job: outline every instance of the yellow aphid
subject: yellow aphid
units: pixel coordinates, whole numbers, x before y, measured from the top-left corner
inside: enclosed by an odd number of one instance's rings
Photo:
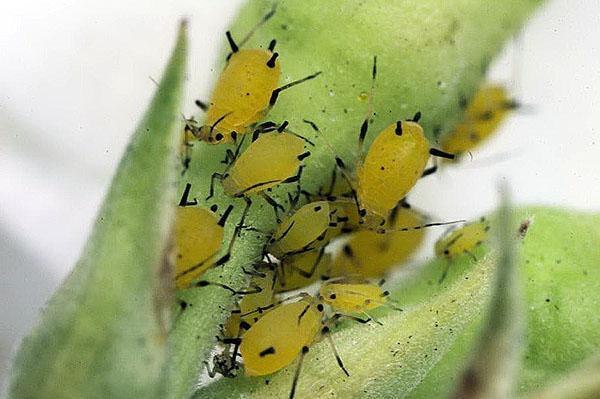
[[[371,92],[368,112],[360,128],[358,143],[359,158],[353,175],[349,172],[346,165],[342,159],[336,156],[335,161],[352,191],[363,226],[369,228],[375,228],[381,225],[387,218],[389,214],[415,185],[418,179],[434,171],[435,167],[430,170],[425,169],[430,155],[453,159],[453,155],[430,147],[422,128],[418,123],[421,115],[418,111],[411,120],[397,121],[391,124],[379,133],[364,156],[362,149],[368,131],[369,123],[373,113],[372,105],[377,66],[375,56],[373,65]],[[318,127],[313,122],[305,121],[317,131]]]
[[[224,328],[226,336],[232,336],[236,337],[241,335],[240,325],[247,329],[255,323],[265,313],[261,312],[252,312],[257,309],[266,308],[274,303],[274,292],[275,270],[265,267],[258,267],[256,272],[252,274],[249,285],[251,290],[257,291],[243,295],[239,303],[239,309],[233,312],[227,321]]]
[[[272,310],[260,318],[242,337],[240,349],[247,375],[256,376],[271,374],[287,366],[299,357],[290,395],[290,399],[294,397],[303,359],[308,352],[311,345],[322,337],[328,338],[338,365],[348,377],[349,375],[336,349],[330,334],[329,324],[343,317],[363,323],[369,322],[372,318],[362,319],[348,313],[365,313],[365,311],[384,305],[394,306],[386,301],[387,292],[374,285],[362,282],[338,281],[323,284],[318,297],[303,293],[280,302],[274,306]],[[326,318],[324,312],[324,302],[332,306],[334,314]],[[297,297],[301,299],[290,303],[285,302]]]
[[[331,255],[321,250],[315,250],[305,253],[288,256],[281,260],[280,267],[278,271],[277,282],[275,288],[275,292],[285,292],[302,288],[314,283],[322,277],[328,277],[331,261]]]
[[[357,173],[356,188],[360,206],[369,214],[374,214],[385,220],[389,213],[407,194],[421,177],[424,171],[430,155],[430,147],[421,127],[418,123],[411,121],[398,121],[385,129],[376,137],[364,159],[359,165]]]
[[[342,276],[355,275],[367,278],[381,277],[392,268],[399,265],[409,259],[422,243],[425,235],[425,229],[404,231],[392,231],[382,234],[367,230],[362,230],[351,233],[348,240],[334,258],[331,270],[331,276]],[[412,209],[400,208],[394,215],[394,221],[388,224],[392,229],[396,228],[416,226],[424,222],[423,217]]]
[[[261,318],[244,334],[240,348],[240,352],[244,360],[245,374],[252,376],[267,375],[279,370],[291,363],[302,351],[310,346],[315,339],[321,327],[321,322],[323,318],[323,308],[316,299],[308,295],[304,295],[298,302],[280,304],[267,313]]]
[[[228,143],[236,140],[237,136],[251,132],[259,121],[264,118],[276,101],[282,91],[316,77],[320,72],[278,87],[281,74],[281,70],[278,59],[278,53],[274,52],[276,41],[272,40],[267,49],[241,49],[240,47],[248,41],[255,30],[270,19],[276,11],[274,7],[251,31],[238,45],[234,40],[230,32],[226,34],[231,50],[227,63],[215,85],[210,102],[207,106],[198,101],[197,104],[207,111],[205,122],[202,127],[190,126],[195,136],[201,140],[213,144]]]
[[[485,218],[481,218],[479,221],[466,224],[458,228],[452,229],[443,235],[436,243],[434,248],[436,256],[447,259],[447,266],[439,281],[441,283],[446,277],[452,260],[460,255],[467,254],[474,258],[472,251],[478,246],[488,239],[488,233],[490,226]]]
[[[271,132],[260,136],[257,140],[251,143],[248,147],[230,166],[224,174],[216,173],[212,176],[221,179],[225,194],[235,197],[242,197],[264,191],[281,183],[299,180],[298,174],[302,160],[311,154],[304,150],[304,140],[286,132]],[[213,193],[213,185],[211,184],[209,199]]]
[[[337,282],[333,281],[322,284],[319,293],[322,300],[336,310],[345,313],[361,313],[376,308],[385,304],[388,293],[376,285],[366,283],[346,281],[341,280]]]
[[[209,268],[214,264],[222,247],[225,222],[233,207],[229,207],[220,219],[210,210],[202,208],[188,206],[186,207],[178,207],[176,211],[175,228],[175,247],[171,255],[175,266],[175,282],[178,289],[186,288]]]
[[[508,115],[518,105],[509,97],[505,87],[498,85],[484,85],[475,95],[465,111],[464,120],[456,126],[454,130],[444,137],[441,143],[442,149],[445,151],[457,154],[462,154],[471,151],[495,132]]]
[[[331,222],[331,210],[327,201],[318,201],[304,205],[283,221],[277,228],[268,243],[267,251],[276,257],[281,259],[287,256],[306,252],[323,247],[326,243],[325,238]]]
[[[439,257],[453,258],[460,255],[469,253],[480,244],[487,240],[490,227],[486,220],[483,217],[480,221],[466,224],[460,227],[450,230],[439,239],[435,245],[435,254]]]

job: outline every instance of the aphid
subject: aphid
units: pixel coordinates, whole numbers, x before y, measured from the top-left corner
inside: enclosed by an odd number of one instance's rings
[[[363,156],[363,146],[368,130],[369,120],[372,115],[372,107],[374,88],[377,71],[376,56],[373,63],[371,92],[368,113],[361,126],[358,141],[358,148],[359,158],[357,162],[355,175],[350,175],[345,164],[341,158],[335,155],[335,161],[352,190],[362,222],[368,227],[375,227],[384,223],[392,209],[403,199],[421,177],[434,172],[435,168],[425,169],[431,155],[453,159],[454,155],[430,147],[421,127],[418,123],[421,115],[418,111],[411,120],[394,122],[378,134],[368,150],[367,154]],[[309,121],[304,121],[309,124],[318,131],[316,125]]]
[[[488,221],[482,217],[479,221],[466,224],[458,228],[451,229],[438,239],[434,248],[436,256],[447,259],[447,266],[439,281],[440,283],[446,278],[451,261],[460,255],[467,254],[476,259],[472,252],[477,247],[487,240],[490,227]]]
[[[324,247],[319,250],[315,250],[299,254],[287,256],[282,259],[277,272],[277,279],[275,287],[275,292],[285,292],[302,288],[307,286],[321,279],[329,278],[331,265],[331,255],[324,252]]]
[[[226,65],[215,85],[209,105],[205,105],[197,100],[197,105],[206,109],[206,117],[203,127],[191,126],[192,131],[197,138],[210,144],[228,143],[236,140],[237,136],[253,131],[258,122],[266,116],[269,111],[275,104],[280,92],[316,77],[322,72],[318,72],[306,77],[278,87],[281,71],[278,59],[279,54],[274,52],[276,41],[272,40],[267,49],[245,49],[241,48],[250,38],[256,29],[269,20],[275,13],[274,7],[242,40],[239,44],[235,42],[230,32],[225,33],[231,49]]]
[[[223,173],[212,173],[208,199],[214,195],[214,186],[215,180],[220,180],[225,194],[233,197],[245,199],[248,207],[252,203],[248,196],[254,194],[259,194],[274,208],[276,216],[279,222],[278,209],[284,210],[282,206],[264,192],[266,190],[283,183],[291,183],[300,181],[303,166],[300,163],[312,153],[304,148],[305,141],[311,143],[301,136],[294,133],[286,132],[287,121],[277,127],[276,131],[266,133],[256,137],[243,153],[239,154],[239,150],[243,142],[243,138],[235,153],[230,151],[226,160],[228,165]]]
[[[474,96],[471,102],[466,106],[464,119],[456,126],[454,130],[444,137],[441,142],[441,146],[444,151],[457,154],[457,157],[474,149],[494,133],[512,110],[518,107],[518,103],[509,97],[507,91],[503,86],[487,84],[481,87]]]
[[[308,252],[322,247],[327,243],[326,236],[332,222],[332,214],[328,201],[318,201],[304,205],[283,221],[277,228],[268,242],[266,250],[274,256],[281,259],[287,256]]]
[[[252,376],[258,376],[271,374],[285,367],[298,358],[298,362],[289,398],[294,398],[304,356],[308,353],[311,345],[322,337],[328,339],[339,367],[348,376],[350,376],[336,350],[331,337],[329,324],[343,316],[366,324],[371,319],[362,319],[350,313],[359,313],[386,304],[387,293],[376,286],[366,283],[355,283],[340,281],[333,283],[325,283],[322,288],[318,297],[303,293],[274,305],[273,309],[252,326],[241,339],[240,352],[244,360],[245,374]],[[341,311],[329,317],[324,316],[324,303],[330,304],[334,312]],[[293,298],[300,298],[297,302],[285,303]]]
[[[370,319],[372,317],[365,312],[381,306],[386,306],[395,307],[391,303],[387,301],[388,291],[384,291],[380,286],[368,283],[363,280],[354,278],[343,278],[341,279],[328,281],[321,286],[319,293],[321,299],[335,310],[344,314],[360,313],[365,315]]]
[[[186,288],[209,268],[216,263],[220,263],[223,258],[216,259],[221,250],[224,234],[224,225],[234,206],[230,205],[219,219],[215,213],[216,207],[208,209],[190,206],[178,207],[176,211],[175,230],[175,248],[171,254],[172,260],[175,265],[175,282],[178,289]]]
[[[362,230],[351,233],[347,242],[344,243],[341,250],[337,252],[332,263],[331,276],[343,276],[354,275],[369,278],[381,277],[393,267],[401,264],[410,258],[423,242],[425,234],[424,228],[402,232],[392,231],[382,234],[368,230]],[[416,226],[424,223],[424,217],[412,209],[397,207],[392,212],[385,228],[393,229],[408,226]]]

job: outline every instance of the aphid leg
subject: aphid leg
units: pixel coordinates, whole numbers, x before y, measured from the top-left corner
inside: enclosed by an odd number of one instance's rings
[[[186,183],[186,186],[183,193],[180,201],[178,205],[182,207],[198,205],[198,202],[196,198],[194,198],[193,201],[189,201],[189,195],[191,188],[192,185],[190,183]]]
[[[208,105],[204,102],[198,99],[196,100],[195,101],[195,105],[199,108],[204,112],[206,112],[208,109]]]
[[[293,399],[294,398],[297,385],[299,378],[303,360],[305,355],[309,352],[309,350],[308,346],[303,346],[300,354],[296,370],[294,376],[292,386],[290,393],[289,399]]]
[[[430,167],[425,169],[421,177],[425,177],[433,174],[437,172],[438,168],[437,160],[434,160],[434,165]]]
[[[229,59],[233,53],[235,53],[239,51],[239,47],[235,42],[232,36],[230,31],[227,31],[226,33],[226,37],[230,46],[231,50],[231,52],[232,53],[228,54],[227,59]]]
[[[325,247],[321,247],[321,248],[317,257],[309,272],[307,272],[303,270],[296,267],[297,272],[302,276],[308,279],[312,277],[314,274],[324,255]]]
[[[225,178],[225,175],[217,172],[216,172],[211,175],[211,179],[209,191],[209,195],[206,198],[206,200],[209,200],[214,194],[214,187],[215,179],[217,179],[221,181]]]
[[[176,302],[178,306],[178,310],[176,315],[172,318],[171,329],[174,328],[174,327],[177,322],[179,318],[185,311],[188,307],[193,306],[189,303],[185,301],[180,299],[176,299]]]
[[[315,147],[315,145],[312,141],[305,137],[299,134],[292,131],[292,130],[288,129],[288,125],[289,125],[288,121],[284,121],[277,129],[277,131],[281,133],[285,131],[286,133],[291,134],[301,139],[311,146]]]
[[[240,234],[241,226],[243,226],[244,221],[252,202],[249,198],[243,197],[246,204],[241,216],[240,221],[236,226],[234,230],[233,234],[228,246],[226,254],[219,259],[215,262],[215,266],[220,266],[224,264],[229,260],[231,255],[231,251],[235,242],[237,238]]]
[[[332,196],[333,191],[335,187],[335,185],[337,178],[337,168],[338,167],[334,166],[332,173],[330,184],[328,189],[325,193],[321,193],[321,190],[319,190],[319,194],[325,197],[329,197]]]
[[[383,325],[383,323],[379,321],[379,320],[372,316],[367,313],[368,312],[363,311],[360,313],[364,315],[368,318],[367,319],[373,320],[372,321],[381,326]]]
[[[297,174],[286,179],[281,182],[282,184],[287,183],[294,183],[300,181],[304,167],[304,165],[301,165],[298,169],[298,170]]]
[[[473,261],[477,261],[478,260],[475,255],[471,252],[467,250],[464,250],[464,253],[468,254],[471,258]],[[479,242],[478,244],[480,244]]]
[[[444,281],[448,274],[450,267],[451,261],[449,260],[446,261],[446,266],[439,280],[438,279],[438,284],[440,284]]]
[[[285,212],[285,208],[274,200],[273,198],[268,195],[264,192],[260,192],[260,194],[265,200],[268,204],[272,206],[274,210],[277,223],[280,224],[281,220],[279,216],[279,210],[280,208],[282,212]]]
[[[435,148],[431,148],[429,152],[431,154],[430,155],[443,158],[450,159],[455,159],[456,157],[456,155],[455,154],[451,154]]]
[[[224,161],[220,162],[226,164],[229,166],[233,164],[237,159],[240,153],[242,145],[243,145],[246,135],[245,134],[237,145],[235,151],[230,150],[232,149],[227,149],[226,153],[226,157]]]
[[[369,103],[367,113],[364,119],[359,132],[358,147],[358,153],[361,158],[363,154],[363,149],[364,141],[366,137],[368,130],[368,125],[373,113],[373,107],[374,91],[375,83],[377,72],[377,56],[374,56],[373,60],[372,75],[371,85],[369,99]]]
[[[294,86],[305,82],[313,79],[320,75],[323,72],[318,72],[313,74],[306,77],[289,83],[274,90],[273,89],[269,103],[269,108],[272,108],[275,104],[277,100],[279,95],[281,92]]]
[[[214,378],[216,376],[217,372],[217,368],[215,365],[211,371],[208,361],[206,361],[206,360],[202,362],[205,364],[207,372],[210,378]]]
[[[324,326],[321,331],[321,334],[326,337],[334,354],[334,356],[336,360],[338,365],[346,375],[347,377],[351,376],[345,367],[339,354],[335,346],[333,339],[331,335],[330,329],[328,326]]]
[[[358,322],[362,324],[366,324],[370,322],[371,318],[366,319],[362,319],[358,317],[351,315],[344,314],[340,313],[335,313],[335,314],[331,316],[330,320],[334,321],[339,319],[342,318],[347,318],[354,321]]]

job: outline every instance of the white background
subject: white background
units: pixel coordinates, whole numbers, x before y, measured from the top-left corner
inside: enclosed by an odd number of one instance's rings
[[[122,1],[118,0],[23,0],[1,2],[0,10],[0,382],[19,338],[33,325],[37,312],[77,259],[125,145],[155,88],[149,77],[159,78],[172,46],[180,16],[191,17],[191,57],[186,107],[182,111],[191,112],[193,98],[207,98],[214,72],[210,70],[224,31],[241,0]],[[519,204],[551,204],[600,211],[600,2],[594,0],[577,1],[555,0],[540,11],[523,32],[519,46],[511,46],[493,69],[492,76],[510,82],[514,65],[522,70],[515,94],[528,106],[509,120],[493,140],[478,152],[475,160],[419,182],[410,201],[444,220],[477,216],[495,207],[497,180],[507,179]],[[509,154],[504,161],[498,163],[499,154]]]

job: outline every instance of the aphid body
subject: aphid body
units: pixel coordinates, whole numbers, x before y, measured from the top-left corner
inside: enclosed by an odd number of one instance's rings
[[[232,53],[214,88],[208,108],[204,125],[199,129],[198,138],[211,144],[225,143],[233,141],[232,133],[241,134],[247,133],[253,125],[264,118],[269,109],[269,103],[272,93],[277,87],[281,73],[280,66],[278,60],[273,58],[274,54],[271,50],[253,49],[240,49]]]
[[[298,172],[302,159],[309,154],[304,149],[304,141],[300,138],[285,132],[270,132],[259,136],[235,161],[223,176],[222,181],[224,192],[228,195],[236,197],[245,196],[266,190],[279,184],[294,176]]]
[[[463,254],[470,254],[472,250],[482,243],[487,240],[490,226],[483,217],[480,221],[469,223],[457,228],[450,230],[441,237],[435,244],[435,252],[436,256],[451,259]]]
[[[354,275],[369,278],[381,277],[393,267],[399,265],[409,259],[422,243],[425,235],[425,229],[412,229],[408,231],[390,231],[383,234],[368,230],[361,230],[350,233],[348,240],[334,258],[331,269],[331,276],[343,276]],[[393,221],[388,221],[384,228],[392,227],[391,229],[423,224],[424,220],[422,216],[412,209],[400,208],[393,214]]]
[[[186,207],[178,207],[176,211],[175,228],[175,247],[171,255],[175,266],[175,282],[178,289],[186,288],[209,268],[214,264],[222,246],[224,231],[224,218],[219,219],[214,213],[207,209],[190,206]]]
[[[458,154],[462,154],[471,151],[488,138],[494,133],[509,114],[511,110],[515,109],[518,105],[508,95],[507,91],[502,85],[488,85],[481,87],[465,110],[465,115],[463,121],[458,124],[455,129],[443,138],[441,146],[444,151]]]

